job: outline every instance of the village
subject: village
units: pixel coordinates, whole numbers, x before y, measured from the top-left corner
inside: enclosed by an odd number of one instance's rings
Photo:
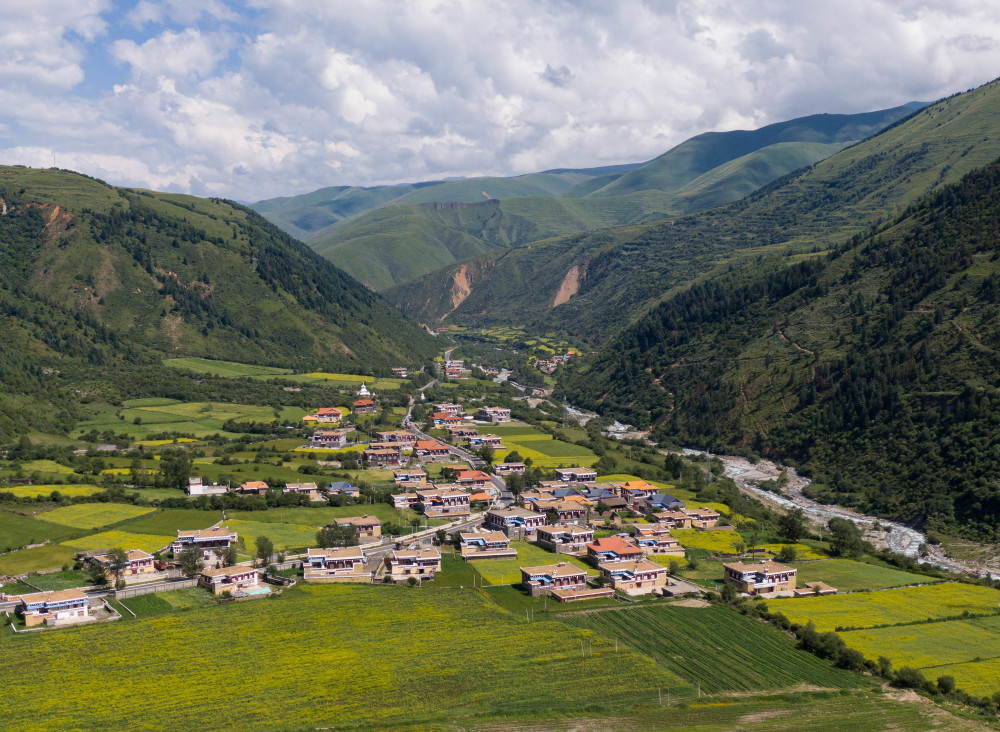
[[[363,442],[350,419],[379,412],[378,397],[362,383],[350,408],[321,407],[301,420],[315,428],[301,449],[339,456],[350,448],[365,466],[392,471],[394,489],[386,497],[394,509],[419,513],[429,528],[409,536],[385,537],[382,522],[359,506],[359,514],[340,518],[327,528],[340,529],[335,540],[297,555],[278,555],[283,575],[266,559],[237,562],[238,534],[223,521],[200,529],[178,531],[175,539],[155,552],[127,546],[81,553],[77,558],[115,584],[111,591],[96,586],[0,596],[0,608],[15,610],[26,628],[54,627],[116,617],[105,596],[126,597],[145,591],[169,591],[186,581],[226,601],[264,598],[299,580],[309,583],[419,584],[433,580],[442,570],[442,549],[468,563],[517,561],[516,545],[532,544],[551,558],[545,564],[518,564],[514,584],[529,596],[548,596],[559,602],[614,598],[699,596],[705,589],[668,571],[685,558],[685,550],[670,531],[719,529],[721,514],[710,507],[689,507],[650,482],[634,479],[599,482],[597,470],[579,465],[552,468],[550,478],[527,485],[510,476],[525,476],[532,459],[496,462],[481,457],[504,449],[503,438],[489,429],[511,423],[511,409],[485,404],[471,409],[457,403],[429,404],[423,430],[406,415],[403,429],[379,429]],[[796,570],[766,558],[726,564],[724,580],[741,593],[769,597],[836,593],[823,582],[796,588]],[[274,490],[310,503],[325,503],[335,496],[357,501],[361,490],[349,481],[291,482],[275,488],[258,479],[236,485],[223,484],[192,475],[186,492],[192,496],[242,495],[263,496]],[[449,378],[466,379],[471,371],[462,361],[446,360],[442,367]],[[434,480],[428,474],[431,467],[439,468]]]

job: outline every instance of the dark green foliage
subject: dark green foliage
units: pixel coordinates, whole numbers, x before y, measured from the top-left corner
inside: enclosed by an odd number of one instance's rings
[[[802,509],[796,508],[781,515],[778,520],[778,531],[781,537],[792,543],[794,543],[804,536],[806,530],[804,516]]]
[[[358,531],[356,527],[352,525],[346,525],[332,524],[317,531],[316,538],[317,546],[323,548],[357,546],[359,543]]]
[[[853,521],[841,518],[832,518],[828,523],[828,527],[831,533],[830,550],[834,556],[859,557],[865,549],[861,532]]]
[[[564,378],[569,401],[642,425],[655,424],[657,438],[676,444],[725,444],[727,449],[789,458],[811,472],[816,482],[810,492],[820,500],[858,506],[879,514],[994,538],[1000,515],[999,475],[991,437],[1000,427],[1000,376],[995,355],[1000,348],[1000,312],[993,288],[1000,275],[1000,165],[991,165],[933,194],[875,234],[855,238],[829,255],[791,263],[770,257],[688,288],[649,313],[590,365],[569,365]]]

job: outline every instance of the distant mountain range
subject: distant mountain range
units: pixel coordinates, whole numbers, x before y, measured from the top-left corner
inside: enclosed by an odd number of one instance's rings
[[[560,169],[508,178],[476,178],[368,188],[346,187],[324,189],[300,196],[272,199],[253,204],[254,209],[377,291],[386,289],[474,256],[552,237],[657,220],[738,200],[774,179],[815,162],[911,113],[919,102],[891,109],[855,115],[820,114],[771,125],[757,130],[700,134],[647,163],[584,169]]]

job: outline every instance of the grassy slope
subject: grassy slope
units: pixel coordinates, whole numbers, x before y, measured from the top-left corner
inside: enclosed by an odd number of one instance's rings
[[[661,223],[615,229],[545,241],[485,255],[467,264],[472,291],[449,318],[482,326],[517,321],[538,332],[558,331],[597,341],[608,337],[654,303],[706,273],[744,264],[745,258],[762,249],[828,247],[893,216],[926,193],[988,163],[1000,155],[1000,140],[994,125],[1000,108],[996,82],[944,101],[866,141],[827,158],[792,179],[770,185],[741,202]],[[390,299],[421,319],[434,320],[450,312],[454,266],[388,292]],[[569,271],[576,265],[583,273],[578,294],[565,304],[552,309],[553,300]]]
[[[708,132],[690,139],[642,166],[626,173],[589,196],[594,197],[618,196],[641,190],[654,190],[673,191],[682,189],[700,176],[728,162],[775,144],[794,142],[821,143],[842,143],[865,138],[909,113],[909,108],[898,107],[891,109],[856,115],[814,115],[769,125],[754,131]]]

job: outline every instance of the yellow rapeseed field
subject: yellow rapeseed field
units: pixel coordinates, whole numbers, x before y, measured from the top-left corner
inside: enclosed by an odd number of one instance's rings
[[[681,545],[687,548],[696,548],[711,551],[732,554],[737,553],[737,545],[744,542],[743,538],[735,531],[715,530],[675,529],[670,532]]]
[[[43,633],[0,636],[0,675],[4,680],[0,712],[5,728],[20,730],[85,729],[224,729],[257,730],[363,726],[439,728],[442,720],[485,714],[579,712],[596,698],[612,707],[657,703],[658,688],[680,690],[686,683],[638,651],[600,636],[556,622],[529,622],[498,607],[476,590],[322,585],[294,588],[273,599],[169,612],[140,619]],[[220,676],[213,682],[181,659],[205,659]]]
[[[39,485],[13,486],[0,488],[0,491],[10,493],[18,497],[34,497],[42,495],[46,496],[57,490],[62,495],[70,497],[92,495],[105,489],[95,485],[83,484],[60,485],[54,484],[37,484]]]
[[[818,631],[831,631],[838,627],[853,628],[869,628],[880,625],[921,621],[930,618],[957,617],[967,610],[971,613],[982,614],[996,612],[1000,599],[1000,591],[981,586],[956,583],[941,584],[819,597],[794,598],[774,600],[769,605],[772,611],[781,611],[793,622],[804,623],[812,619]]]

